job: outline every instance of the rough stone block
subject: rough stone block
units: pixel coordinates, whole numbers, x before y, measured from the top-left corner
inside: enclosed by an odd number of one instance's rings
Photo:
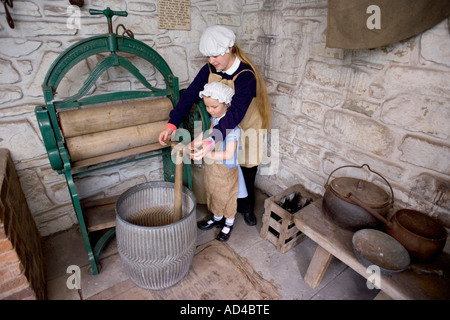
[[[391,61],[401,63],[408,63],[410,59],[414,46],[414,39],[388,45],[381,48],[377,48],[364,50],[352,50],[351,54],[354,61],[358,60],[365,61],[369,61],[373,63],[378,63],[382,64],[387,63]]]
[[[399,148],[402,152],[400,159],[405,162],[446,174],[450,174],[450,147],[446,145],[413,136],[406,136]]]
[[[372,120],[336,111],[329,111],[325,114],[324,127],[324,131],[335,140],[347,143],[381,156],[388,156],[392,150],[394,140],[390,132],[387,128]]]
[[[0,71],[1,69],[0,78],[0,83],[5,84],[12,84],[17,82],[20,80],[20,76],[18,72],[9,60],[0,59]]]
[[[312,86],[308,85],[302,85],[301,90],[300,88],[301,95],[304,100],[311,100],[319,103],[331,108],[339,107],[344,101],[344,97],[342,93],[326,90]]]
[[[319,157],[316,155],[300,148],[295,154],[295,160],[302,164],[302,165],[311,169],[312,170],[317,171],[319,170],[321,165],[321,161]]]
[[[407,94],[401,94],[389,100],[384,103],[381,117],[384,123],[399,126],[407,130],[415,131],[434,136],[439,138],[448,139],[450,134],[450,107],[449,100],[443,97],[428,95],[422,95],[411,93]]]
[[[405,173],[405,169],[400,166],[398,162],[394,163],[385,160],[375,159],[369,155],[365,153],[354,150],[350,150],[346,154],[349,160],[354,163],[363,164],[368,164],[372,170],[379,172],[382,175],[389,181],[395,182],[400,181],[406,177]]]
[[[447,96],[450,91],[450,77],[446,76],[446,74],[438,70],[423,69],[399,66],[393,66],[388,69],[386,73],[386,81],[391,88],[391,90],[395,87],[399,89],[406,90],[409,92],[413,91],[426,92],[429,94]]]
[[[46,21],[15,21],[16,28],[14,29],[21,34],[25,35],[44,36],[67,35],[75,35],[77,31],[76,29],[72,29],[68,28],[66,22],[57,22],[53,20]]]
[[[319,104],[311,102],[303,102],[301,108],[301,112],[307,116],[317,121],[321,121],[323,112],[322,113],[322,108]]]
[[[362,100],[358,100],[348,99],[350,100],[346,100],[346,101],[342,107],[343,109],[347,109],[352,111],[357,112],[370,117],[374,116],[377,112],[379,110],[380,106],[379,104],[366,101]]]
[[[412,182],[412,186],[411,191],[419,198],[423,198],[429,202],[437,205],[443,208],[450,209],[450,180],[439,177],[425,173],[416,177]]]
[[[368,91],[370,80],[367,74],[359,70],[344,66],[333,65],[311,60],[307,63],[305,74],[305,78],[312,83],[314,83],[324,87],[340,90],[344,89],[359,94],[363,94]]]
[[[423,59],[448,66],[450,66],[450,41],[448,41],[449,36],[448,21],[449,20],[445,19],[440,24],[433,28],[423,33],[421,37],[421,56]]]

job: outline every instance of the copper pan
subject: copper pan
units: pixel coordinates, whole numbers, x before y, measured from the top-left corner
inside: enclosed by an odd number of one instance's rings
[[[348,199],[360,206],[379,220],[384,223],[386,232],[402,244],[409,252],[412,261],[416,262],[425,263],[433,260],[439,256],[445,245],[447,237],[447,233],[444,227],[428,215],[418,211],[405,209],[398,210],[394,215],[390,222],[385,218],[365,204],[352,194],[348,194]]]

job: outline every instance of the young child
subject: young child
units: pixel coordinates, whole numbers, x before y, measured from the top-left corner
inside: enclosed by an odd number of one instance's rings
[[[247,192],[243,175],[240,167],[237,161],[237,154],[238,144],[241,132],[237,125],[234,129],[230,130],[222,142],[216,137],[216,141],[215,148],[203,156],[205,167],[204,178],[206,193],[206,199],[208,210],[214,214],[212,218],[199,222],[198,227],[202,230],[207,230],[215,227],[222,228],[217,237],[218,241],[226,241],[229,239],[233,226],[237,209],[237,199],[247,197]],[[211,117],[211,130],[225,115],[234,93],[233,89],[221,82],[211,82],[204,85],[204,90],[199,93],[200,98],[203,98],[207,110]],[[192,143],[193,146],[202,145],[203,134],[200,134]],[[191,155],[191,159],[198,160],[203,157]]]
[[[246,55],[236,42],[236,35],[230,28],[220,25],[211,25],[203,31],[199,44],[199,51],[208,61],[199,71],[179,100],[174,109],[170,112],[168,124],[160,134],[159,141],[165,147],[165,140],[169,140],[185,117],[190,113],[192,106],[200,101],[199,92],[203,90],[206,83],[217,81],[223,82],[234,89],[234,95],[230,106],[225,116],[215,128],[221,132],[222,136],[226,136],[226,131],[239,125],[242,130],[250,130],[257,134],[258,143],[253,142],[250,138],[242,141],[238,151],[239,161],[245,181],[248,197],[238,199],[238,211],[242,214],[246,223],[250,226],[256,225],[256,217],[254,213],[255,199],[255,180],[258,168],[262,158],[264,147],[261,143],[264,136],[264,129],[269,129],[271,120],[271,107],[264,79],[254,64]],[[194,151],[197,154],[205,155],[214,145],[215,139],[205,136],[203,142],[204,147]]]

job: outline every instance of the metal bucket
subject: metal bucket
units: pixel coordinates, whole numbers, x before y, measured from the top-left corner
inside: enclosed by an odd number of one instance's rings
[[[187,188],[183,186],[182,205],[182,219],[172,224],[174,209],[174,184],[169,182],[149,182],[132,187],[120,196],[116,203],[116,235],[119,255],[126,273],[138,287],[148,290],[162,290],[170,287],[182,280],[189,270],[193,259],[197,236],[196,217],[196,199],[194,193]]]

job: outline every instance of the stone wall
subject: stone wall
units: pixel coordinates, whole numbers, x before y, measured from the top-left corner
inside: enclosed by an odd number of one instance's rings
[[[450,124],[448,120],[450,115],[449,89],[450,45],[449,26],[447,20],[418,36],[381,48],[369,50],[347,50],[327,48],[325,44],[326,18],[326,1],[304,1],[266,1],[263,12],[264,38],[261,42],[265,53],[260,55],[262,70],[271,88],[271,96],[274,118],[273,128],[280,128],[279,149],[281,164],[277,175],[259,176],[259,187],[273,193],[292,184],[293,178],[314,192],[323,193],[329,174],[335,169],[344,165],[361,165],[365,163],[388,180],[393,188],[397,207],[415,208],[437,217],[449,227],[450,223],[449,214]]]
[[[0,53],[0,147],[10,149],[31,212],[42,236],[66,229],[76,222],[64,179],[50,168],[34,113],[34,107],[44,103],[41,85],[48,69],[58,55],[76,41],[107,32],[106,18],[87,14],[89,8],[99,9],[128,10],[128,17],[113,18],[114,27],[121,22],[133,32],[136,38],[143,41],[161,54],[179,79],[181,88],[186,88],[205,61],[198,50],[198,42],[203,29],[211,24],[224,24],[236,31],[238,44],[259,67],[266,80],[273,110],[273,131],[270,137],[270,164],[261,167],[256,185],[269,194],[275,194],[295,183],[300,183],[315,193],[322,193],[329,174],[342,165],[367,163],[391,183],[398,206],[414,208],[428,212],[450,226],[449,176],[450,172],[449,118],[450,112],[450,39],[447,20],[420,35],[386,47],[369,50],[346,50],[327,48],[325,44],[327,0],[300,0],[278,1],[273,0],[191,1],[191,31],[158,29],[157,0],[144,1],[132,0],[122,1],[86,0],[82,9],[79,29],[73,22],[75,11],[66,0],[16,0],[10,12],[17,28],[9,29],[4,13],[0,13],[0,35],[2,43]],[[162,163],[153,161],[114,169],[101,175],[93,174],[82,179],[80,193],[82,197],[102,197],[119,193],[138,183],[162,179]],[[121,70],[108,70],[96,83],[96,92],[107,92],[140,88],[138,82]],[[76,71],[68,75],[58,90],[60,97],[75,93],[96,62],[94,58],[76,66]],[[144,67],[146,77],[154,84],[158,79],[153,69]]]

